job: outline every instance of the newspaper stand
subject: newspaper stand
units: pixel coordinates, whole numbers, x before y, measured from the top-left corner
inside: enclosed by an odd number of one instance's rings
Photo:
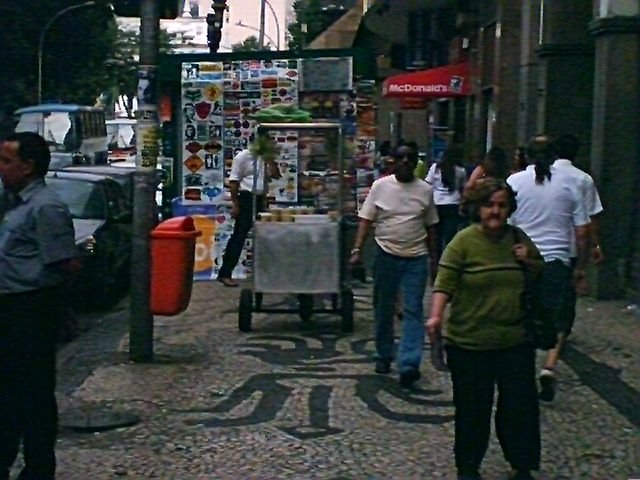
[[[258,125],[258,132],[280,132],[285,131],[310,132],[336,135],[336,150],[337,188],[334,215],[313,215],[314,218],[295,215],[294,221],[275,222],[255,221],[252,246],[253,270],[253,287],[241,290],[238,315],[239,331],[251,332],[253,312],[278,313],[298,313],[303,322],[308,322],[314,313],[333,313],[341,315],[341,327],[343,332],[353,332],[354,295],[346,279],[347,272],[346,257],[342,251],[342,230],[343,200],[345,192],[344,181],[344,162],[342,148],[342,129],[340,123],[263,123]],[[263,294],[297,294],[298,308],[264,308],[263,303]],[[313,294],[331,294],[331,308],[314,308]],[[256,206],[254,201],[254,218],[256,218]],[[254,163],[254,179],[257,168]],[[299,169],[296,174],[301,175]]]

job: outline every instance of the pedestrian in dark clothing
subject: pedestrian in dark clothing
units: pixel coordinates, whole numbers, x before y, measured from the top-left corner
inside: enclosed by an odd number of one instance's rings
[[[511,166],[506,153],[502,148],[495,146],[489,150],[480,164],[473,170],[467,183],[466,188],[472,187],[479,179],[486,178],[493,178],[501,180],[505,180],[511,173]]]
[[[0,212],[0,480],[9,479],[9,471],[17,456],[22,441],[25,465],[18,480],[46,480],[55,478],[55,445],[57,433],[57,409],[55,395],[55,353],[59,316],[63,308],[62,301],[65,297],[61,287],[67,274],[79,268],[78,251],[75,244],[72,219],[66,207],[53,191],[46,186],[44,179],[50,160],[49,150],[44,139],[36,133],[24,132],[8,136],[0,147],[0,175],[5,191],[6,200],[4,212]]]
[[[460,211],[460,196],[466,182],[466,174],[464,168],[460,166],[464,155],[462,148],[453,144],[444,154],[441,161],[431,166],[426,177],[426,182],[434,187],[434,200],[437,208],[439,220],[438,227],[438,237],[441,242],[441,252],[458,231],[461,223]]]
[[[465,192],[463,202],[473,223],[454,237],[443,253],[433,291],[431,315],[426,325],[432,345],[437,345],[443,336],[452,380],[455,411],[455,459],[459,480],[481,480],[480,469],[490,438],[490,423],[494,401],[494,391],[497,386],[498,394],[495,418],[496,432],[505,457],[514,470],[510,479],[533,480],[530,470],[538,470],[540,462],[540,437],[539,410],[535,378],[535,352],[525,335],[521,297],[524,287],[523,263],[532,273],[542,270],[543,260],[537,248],[524,232],[515,230],[507,224],[507,219],[516,209],[515,194],[504,181],[490,178],[478,181]],[[445,319],[445,305],[451,301],[450,315]]]
[[[260,135],[253,147],[241,151],[234,157],[229,178],[230,191],[232,203],[232,216],[235,220],[234,229],[225,249],[222,264],[216,279],[226,287],[237,287],[238,283],[232,279],[232,274],[239,260],[246,239],[253,225],[253,206],[255,201],[257,213],[263,211],[265,204],[265,195],[268,191],[268,181],[280,178],[281,174],[275,161],[276,149],[275,142],[267,135]]]
[[[527,168],[528,164],[526,156],[526,146],[518,146],[515,150],[511,168],[511,174],[514,174],[524,170]]]

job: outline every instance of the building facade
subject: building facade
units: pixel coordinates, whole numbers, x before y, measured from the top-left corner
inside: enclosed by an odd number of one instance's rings
[[[602,218],[601,237],[607,260],[593,275],[594,294],[601,299],[618,298],[640,287],[640,191],[636,186],[640,180],[640,14],[638,0],[577,0],[562,2],[546,0],[408,0],[401,2],[378,0],[371,5],[363,19],[364,28],[384,41],[377,50],[380,79],[401,71],[416,69],[423,70],[463,62],[470,63],[472,92],[467,98],[433,99],[408,111],[396,100],[381,99],[379,119],[383,139],[411,138],[428,148],[431,127],[435,125],[448,128],[453,141],[464,144],[470,160],[478,160],[493,145],[498,145],[510,152],[538,132],[554,135],[569,133],[577,135],[583,144],[577,164],[592,174],[600,191],[606,212]]]

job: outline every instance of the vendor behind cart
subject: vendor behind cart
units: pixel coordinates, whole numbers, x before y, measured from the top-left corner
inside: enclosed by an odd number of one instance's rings
[[[223,257],[217,280],[227,287],[237,287],[238,283],[232,279],[232,273],[238,262],[247,236],[255,220],[254,215],[264,210],[265,202],[265,195],[268,191],[268,182],[272,179],[277,179],[281,177],[276,160],[278,149],[276,143],[268,134],[259,134],[255,142],[247,149],[240,152],[234,157],[229,178],[229,186],[232,204],[231,214],[235,221],[233,232],[227,244]]]

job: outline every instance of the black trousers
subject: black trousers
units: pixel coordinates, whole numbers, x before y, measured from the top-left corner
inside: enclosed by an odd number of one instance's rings
[[[576,318],[576,312],[577,294],[572,280],[570,279],[567,283],[567,288],[561,313],[560,314],[563,320],[562,325],[562,330],[557,333],[563,333],[567,337],[571,334]],[[576,267],[578,259],[576,258],[571,258],[571,272],[572,276]]]
[[[62,297],[61,289],[51,288],[20,294],[0,294],[0,480],[8,479],[8,472],[16,459],[22,441],[25,467],[19,476],[20,480],[46,480],[54,478],[56,465],[55,451],[58,423],[58,415],[55,394],[55,352]]]
[[[264,196],[257,195],[255,196],[249,192],[241,191],[238,196],[239,208],[238,218],[235,219],[234,229],[232,234],[228,241],[222,260],[222,264],[218,274],[218,278],[231,278],[233,272],[238,262],[247,237],[253,225],[254,220],[253,215],[253,201],[255,198],[256,204],[256,213],[264,211]]]
[[[474,351],[450,345],[446,347],[448,363],[451,371],[455,410],[455,445],[454,449],[456,465],[459,471],[471,471],[479,469],[488,446],[495,385],[497,385],[498,395],[495,423],[497,436],[506,459],[515,470],[539,470],[541,448],[538,399],[535,377],[535,350],[526,343],[509,349],[486,351]]]
[[[436,205],[439,218],[439,222],[437,225],[438,237],[441,247],[441,251],[442,253],[448,244],[460,229],[461,219],[459,212],[460,207],[459,204],[447,204],[445,205]]]

